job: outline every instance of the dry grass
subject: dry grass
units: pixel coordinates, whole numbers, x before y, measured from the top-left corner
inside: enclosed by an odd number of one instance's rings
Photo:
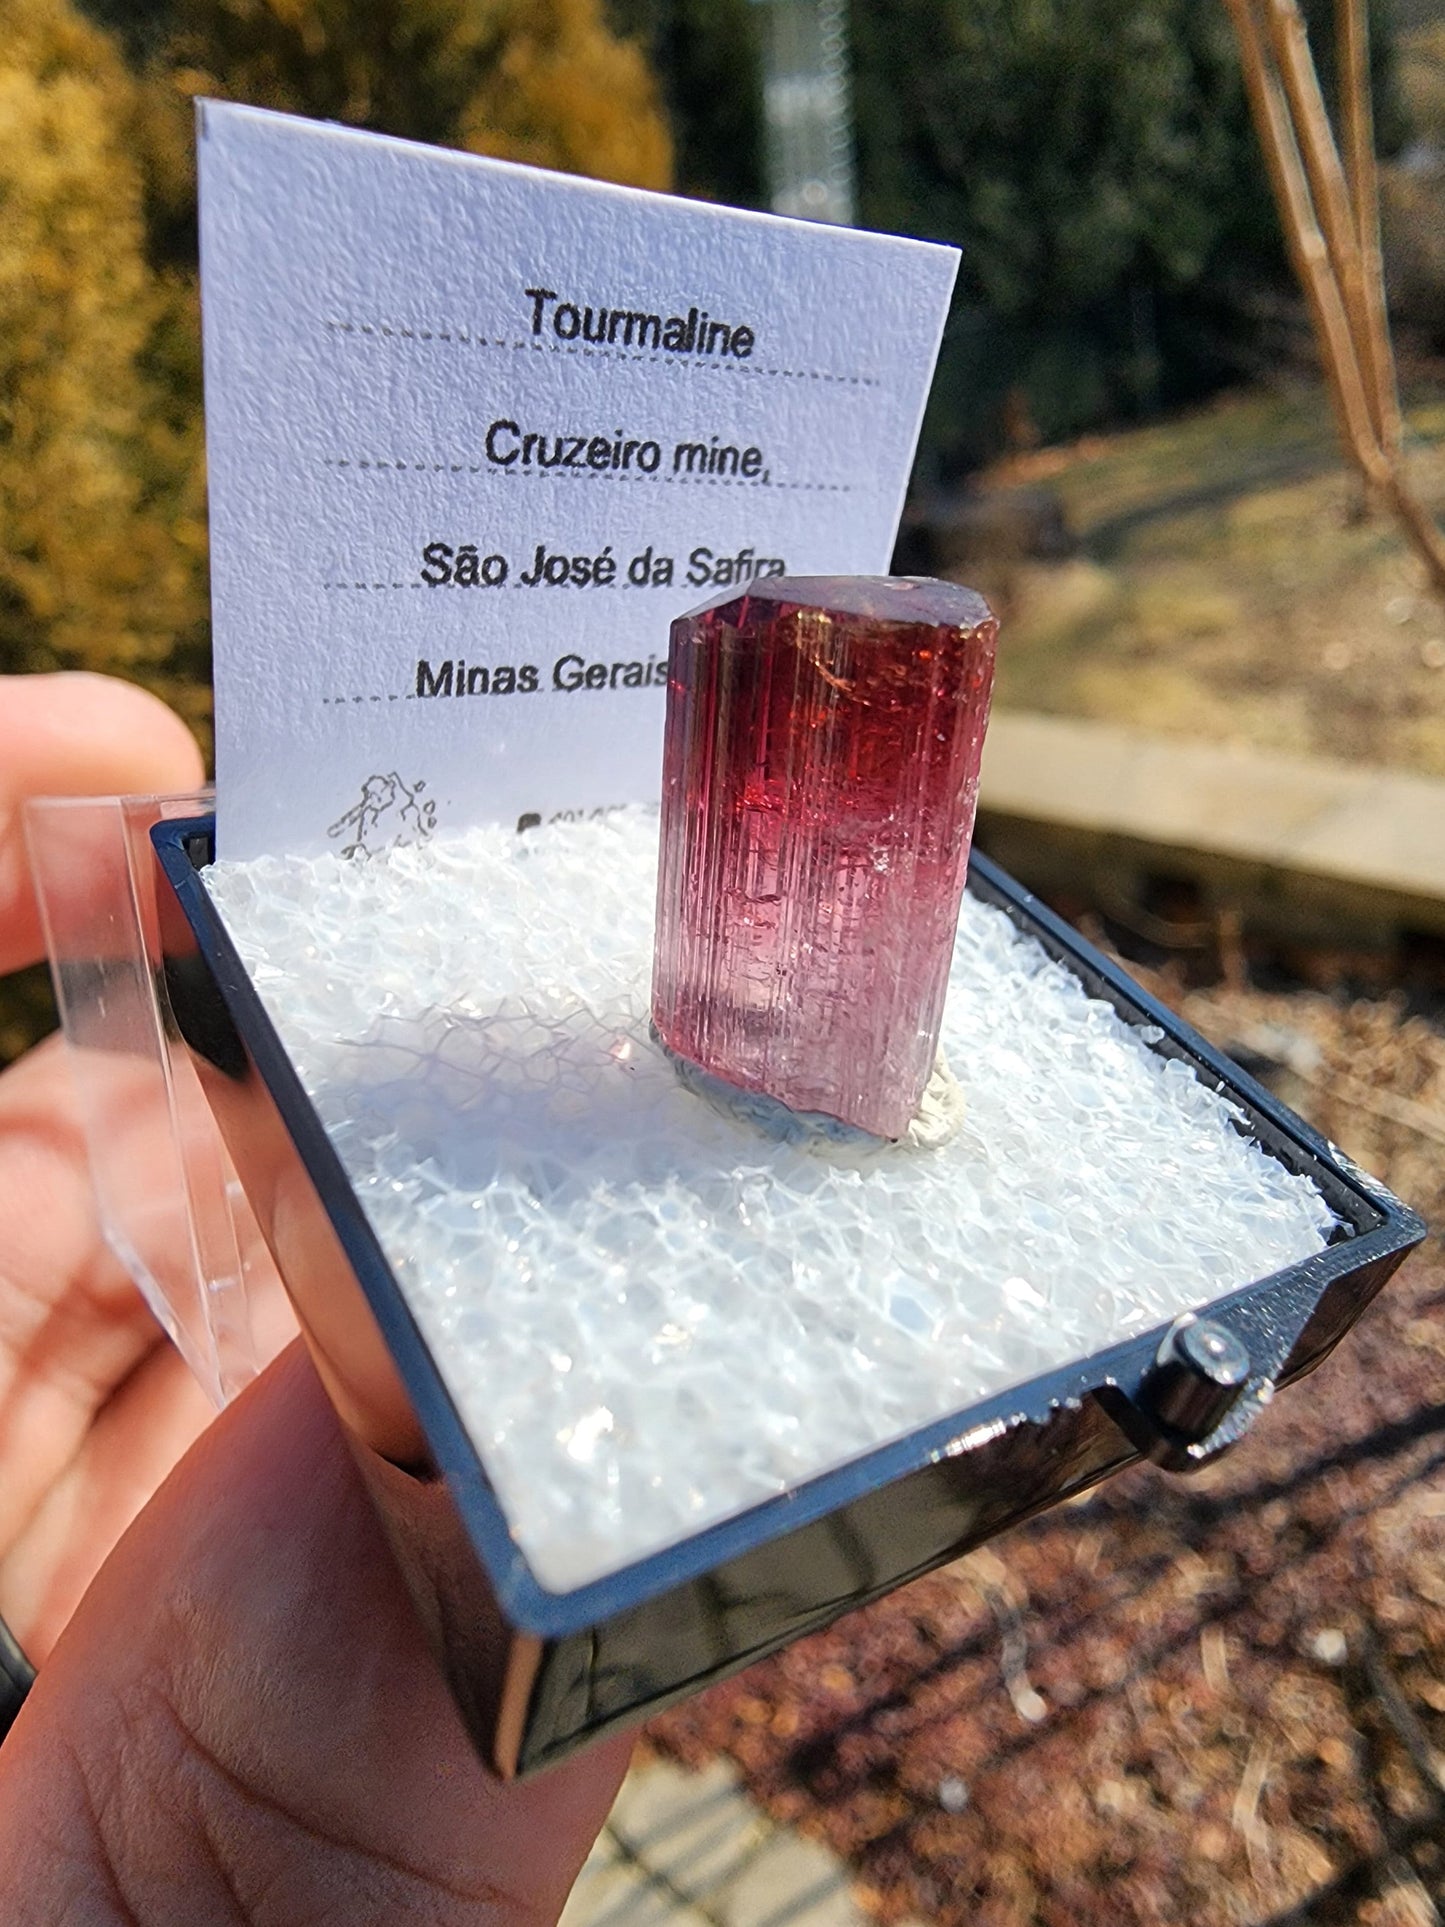
[[[1342,469],[1323,396],[1305,391],[1236,395],[1189,417],[1014,460],[994,471],[985,485],[1000,491],[1045,480],[1061,494],[1080,554],[1062,565],[1023,565],[982,572],[1007,615],[997,698],[1005,706],[1092,717],[1163,733],[1368,761],[1445,776],[1445,609],[1423,592],[1420,569],[1386,519],[1361,517],[1357,486]],[[1445,391],[1418,392],[1410,410],[1415,472],[1427,501],[1445,513]]]

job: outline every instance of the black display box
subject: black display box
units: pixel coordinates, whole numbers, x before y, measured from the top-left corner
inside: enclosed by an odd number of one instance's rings
[[[1314,1182],[1338,1221],[1327,1247],[1309,1260],[1236,1290],[1199,1312],[985,1400],[566,1595],[542,1589],[514,1543],[483,1466],[341,1165],[198,874],[214,857],[214,818],[162,822],[154,830],[166,999],[278,1266],[426,1629],[482,1758],[504,1777],[541,1769],[588,1741],[655,1712],[1146,1456],[1180,1472],[1205,1463],[1240,1438],[1275,1391],[1312,1370],[1330,1351],[1425,1232],[1419,1218],[984,857],[974,854],[967,888],[1002,912],[1167,1057],[1181,1058],[1238,1109],[1238,1125],[1271,1156]]]

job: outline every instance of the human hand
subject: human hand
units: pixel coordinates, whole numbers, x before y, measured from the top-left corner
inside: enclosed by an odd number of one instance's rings
[[[483,1774],[432,1661],[333,1413],[302,1349],[295,1344],[217,1420],[138,1519],[95,1580],[0,1751],[0,1877],[7,1927],[211,1927],[212,1922],[256,1927],[542,1927],[556,1918],[627,1763],[626,1740],[596,1747],[533,1781],[506,1785]]]
[[[207,1431],[209,1409],[98,1234],[63,1062],[49,1045],[0,1075],[0,1608],[34,1657],[51,1656],[0,1754],[0,1870],[6,1923],[241,1923],[519,1927],[555,1918],[625,1768],[626,1742],[598,1748],[537,1782],[505,1788],[482,1773],[429,1655],[327,1401],[299,1347],[287,1354]],[[31,960],[41,941],[19,847],[19,804],[26,793],[187,789],[199,780],[198,757],[179,723],[138,691],[88,677],[0,683],[0,970]],[[148,1505],[174,1460],[200,1438]]]
[[[60,1042],[54,1038],[0,1074],[0,1611],[33,1661],[45,1659],[89,1581],[126,1526],[210,1417],[210,1406],[99,1234],[82,1135]],[[39,918],[29,880],[21,819],[26,797],[45,794],[100,795],[188,790],[203,781],[200,753],[183,724],[156,699],[132,685],[88,674],[0,679],[0,975],[34,962],[44,953]]]

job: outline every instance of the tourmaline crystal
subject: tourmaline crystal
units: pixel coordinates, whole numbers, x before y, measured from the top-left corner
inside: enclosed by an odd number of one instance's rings
[[[672,625],[652,1019],[667,1048],[725,1082],[894,1140],[907,1131],[935,1062],[946,985],[973,827],[981,750],[991,693],[997,623],[981,596],[950,583],[906,578],[779,578],[758,580]]]

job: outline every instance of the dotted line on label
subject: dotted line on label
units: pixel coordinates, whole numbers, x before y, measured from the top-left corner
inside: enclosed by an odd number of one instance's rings
[[[322,587],[327,590],[379,591],[409,589],[421,589],[434,586],[419,580],[407,581],[396,580],[390,581],[338,581],[324,581]]]
[[[341,705],[371,703],[377,704],[416,700],[413,691],[403,695],[392,694],[382,695],[321,696],[320,700],[323,705]]]
[[[639,483],[658,481],[675,486],[721,486],[759,489],[839,493],[854,493],[852,485],[798,481],[774,483],[757,478],[684,475],[658,475],[577,467],[541,468],[478,464],[324,457],[324,465],[339,469],[462,474],[498,473],[511,479],[523,474],[531,478],[558,475],[574,479],[587,478]]]
[[[324,465],[340,468],[356,468],[360,470],[390,470],[419,472],[479,474],[499,465],[474,463],[409,462],[397,460],[338,458],[325,457]]]
[[[813,381],[863,388],[880,387],[878,378],[827,371],[796,369],[778,365],[768,366],[685,354],[618,349],[613,347],[488,336],[459,329],[416,329],[379,323],[374,324],[328,319],[324,325],[333,332],[402,340],[433,341],[486,348],[582,356],[661,365],[679,372],[692,368],[746,375]]]
[[[685,476],[665,476],[660,479],[670,485],[732,486],[762,488],[772,491],[784,490],[841,493],[854,493],[852,485],[808,482],[774,482],[741,478]]]

